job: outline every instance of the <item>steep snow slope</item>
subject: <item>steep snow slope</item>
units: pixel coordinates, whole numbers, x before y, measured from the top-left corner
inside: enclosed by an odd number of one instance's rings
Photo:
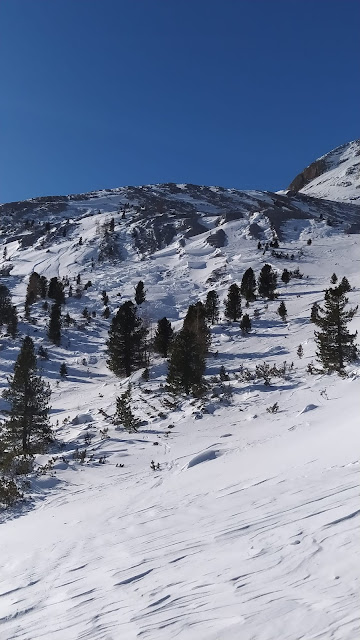
[[[314,197],[343,202],[360,202],[360,140],[356,140],[339,147],[321,157],[310,165],[299,174],[290,185],[288,189]]]
[[[21,314],[28,275],[33,269],[47,276],[75,277],[80,273],[83,284],[91,279],[92,285],[80,298],[68,298],[65,310],[77,320],[77,326],[64,330],[61,348],[48,344],[45,333],[48,315],[39,302],[33,307],[36,325],[20,320],[20,331],[49,349],[50,360],[40,362],[42,373],[52,383],[52,414],[50,416],[58,439],[66,444],[37,459],[39,465],[56,456],[52,470],[30,476],[30,501],[4,516],[0,526],[0,637],[7,640],[117,640],[186,638],[186,640],[354,640],[360,633],[357,600],[359,427],[360,378],[358,362],[348,368],[349,378],[308,374],[305,369],[314,360],[313,326],[309,321],[311,305],[322,298],[332,272],[347,276],[353,287],[349,297],[352,305],[359,302],[359,235],[343,233],[358,221],[358,206],[318,202],[313,198],[239,192],[218,197],[210,188],[160,185],[139,190],[131,203],[128,191],[68,201],[64,210],[56,211],[48,204],[10,206],[1,237],[8,250],[2,260],[2,281],[10,287]],[[166,362],[154,356],[148,382],[143,382],[140,371],[131,376],[134,411],[145,422],[136,435],[116,428],[107,417],[114,413],[115,396],[127,387],[128,380],[118,380],[106,368],[105,342],[110,321],[103,319],[100,292],[106,288],[113,313],[121,302],[133,297],[134,287],[139,279],[145,282],[147,302],[139,309],[153,331],[156,321],[165,314],[179,329],[189,303],[204,298],[210,288],[216,288],[222,301],[230,283],[239,281],[248,266],[257,273],[265,262],[271,262],[280,275],[282,269],[299,267],[304,277],[279,286],[279,301],[257,301],[249,307],[254,329],[244,338],[237,326],[222,321],[212,329],[211,353],[207,359],[207,381],[217,374],[221,365],[229,372],[232,399],[217,381],[203,400],[183,398],[175,404],[165,390]],[[294,362],[294,370],[268,387],[260,381],[243,382],[240,374],[243,366],[253,369],[261,361],[278,364]],[[105,239],[102,224],[113,216],[119,258],[98,263],[99,245]],[[1,388],[18,352],[18,345],[4,336],[0,339]],[[170,202],[176,202],[171,223],[176,234],[159,239],[158,247],[153,222],[162,212],[159,202],[147,211],[156,195],[166,212],[159,227],[170,220]],[[272,239],[274,227],[282,237],[277,257],[257,249],[257,238]],[[280,299],[288,308],[288,322],[281,322],[276,312]],[[59,382],[59,364],[65,360],[70,368],[67,380]],[[81,312],[85,306],[98,314],[87,326]],[[42,225],[31,225],[32,217],[52,223],[45,233]],[[87,450],[86,463],[80,465],[75,452]],[[225,234],[213,244],[210,239],[221,229]],[[303,344],[304,358],[296,357],[297,345]],[[272,414],[266,410],[277,401],[279,412]],[[151,471],[150,461],[161,464],[159,471]],[[350,329],[360,329],[358,315]],[[130,201],[124,219],[119,211]]]

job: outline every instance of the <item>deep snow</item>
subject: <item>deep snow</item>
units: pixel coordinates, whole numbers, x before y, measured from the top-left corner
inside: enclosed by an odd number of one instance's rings
[[[37,302],[38,325],[20,324],[20,330],[49,347],[50,361],[38,363],[53,387],[51,423],[65,446],[37,459],[40,465],[57,455],[52,471],[31,479],[30,501],[3,515],[0,531],[1,557],[0,588],[0,637],[9,640],[112,640],[125,639],[248,640],[354,640],[360,632],[356,602],[358,567],[359,390],[359,363],[348,368],[348,378],[306,373],[307,364],[314,360],[313,325],[308,321],[312,303],[321,300],[331,274],[346,275],[354,288],[349,295],[352,306],[359,301],[359,235],[347,235],[319,220],[293,220],[286,223],[281,250],[295,254],[295,261],[271,258],[256,249],[257,242],[249,237],[249,224],[261,216],[224,223],[229,244],[216,250],[206,242],[208,232],[188,239],[183,247],[178,240],[142,261],[131,246],[128,234],[129,220],[115,222],[127,260],[119,264],[89,266],[97,241],[96,220],[105,218],[103,213],[81,218],[72,236],[45,247],[22,249],[16,241],[6,247],[14,267],[7,281],[22,311],[28,274],[34,269],[45,276],[80,276],[94,283],[80,300],[68,300],[65,310],[80,320],[84,305],[98,314],[84,330],[66,329],[60,349],[43,342],[45,314]],[[261,310],[250,335],[243,338],[237,326],[221,322],[212,329],[212,348],[207,363],[207,377],[216,376],[222,363],[230,374],[233,396],[230,403],[220,395],[202,400],[182,399],[172,409],[163,387],[167,368],[161,358],[154,358],[149,382],[141,381],[141,371],[132,375],[133,410],[147,423],[134,435],[115,428],[105,416],[113,414],[116,395],[127,386],[128,380],[116,380],[106,367],[105,341],[109,322],[101,318],[100,290],[107,289],[112,310],[132,295],[138,279],[144,279],[148,297],[140,311],[154,329],[157,320],[165,315],[179,328],[189,303],[204,298],[209,288],[217,288],[222,301],[228,287],[251,265],[257,273],[267,260],[279,270],[299,266],[305,277],[279,286],[280,300],[271,302],[256,301],[248,311]],[[266,388],[260,381],[244,383],[237,377],[242,365],[252,368],[264,360],[271,363],[294,362],[294,373]],[[19,349],[12,341],[3,337],[0,363],[2,388]],[[282,299],[288,308],[288,322],[282,322],[275,310]],[[69,378],[59,382],[58,367],[64,359],[69,367]],[[87,461],[82,465],[72,457],[76,448],[87,449]],[[279,413],[271,414],[265,410],[278,401]],[[295,352],[301,342],[305,355],[300,361]],[[151,460],[160,464],[160,471],[151,471]],[[360,329],[358,315],[351,326]],[[87,432],[92,443],[83,442]],[[75,244],[81,234],[83,246]],[[208,281],[220,273],[215,284]]]

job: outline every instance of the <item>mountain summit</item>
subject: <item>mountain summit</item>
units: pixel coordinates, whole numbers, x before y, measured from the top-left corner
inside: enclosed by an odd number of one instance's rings
[[[295,178],[288,187],[289,190],[302,193],[310,196],[334,201],[353,202],[360,202],[360,139],[339,146],[313,162],[300,173]]]

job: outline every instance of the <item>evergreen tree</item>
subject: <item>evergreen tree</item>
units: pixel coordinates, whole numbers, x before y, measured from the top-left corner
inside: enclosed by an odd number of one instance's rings
[[[106,306],[103,312],[103,314],[102,314],[105,319],[108,319],[110,316],[110,310],[108,306]]]
[[[139,281],[135,288],[135,301],[137,305],[141,305],[145,300],[146,298],[144,284],[142,281]]]
[[[120,396],[116,398],[116,410],[114,419],[115,423],[123,426],[127,431],[132,432],[137,432],[138,428],[140,424],[140,421],[134,414],[131,407],[131,387],[129,383],[128,389]]]
[[[183,323],[183,329],[193,332],[197,338],[198,344],[202,351],[204,356],[207,354],[211,343],[211,336],[209,328],[206,321],[206,312],[205,307],[201,301],[189,306],[188,310]]]
[[[28,284],[27,286],[25,302],[25,307],[26,315],[28,316],[30,312],[30,306],[40,297],[41,293],[41,280],[40,275],[36,272],[32,272],[30,275]]]
[[[0,328],[4,324],[8,323],[11,312],[11,295],[9,290],[7,286],[0,284]]]
[[[108,358],[107,363],[110,370],[118,376],[130,376],[133,371],[139,368],[146,363],[146,337],[148,332],[143,323],[142,319],[137,316],[137,311],[136,306],[130,301],[126,301],[119,309],[112,321],[109,332],[109,338],[107,343],[108,349]]]
[[[275,292],[277,284],[277,275],[269,264],[265,264],[262,268],[260,274],[258,282],[258,289],[260,297],[268,298],[272,301],[276,296]]]
[[[162,357],[167,358],[171,344],[173,339],[174,333],[171,322],[165,317],[158,321],[156,330],[154,338],[154,350],[162,356]]]
[[[334,273],[333,273],[330,280],[331,284],[335,285],[337,283],[338,279],[336,274]]]
[[[48,336],[50,341],[57,346],[59,346],[61,341],[61,305],[55,302],[51,307],[49,324],[48,329]]]
[[[10,335],[13,339],[15,338],[17,334],[18,322],[18,317],[17,310],[16,306],[12,305],[11,305],[9,310],[7,322],[7,330]]]
[[[195,333],[183,328],[175,338],[169,363],[167,381],[171,389],[177,393],[181,392],[198,394],[202,389],[204,385],[203,380],[203,376],[205,369],[205,360],[203,350],[199,344]]]
[[[285,303],[282,300],[277,311],[282,320],[285,321],[287,316],[287,311]]]
[[[224,313],[225,317],[234,322],[238,321],[240,318],[242,313],[241,306],[241,300],[240,289],[236,283],[233,283],[228,290],[227,298],[225,300],[225,311]]]
[[[57,304],[63,305],[65,302],[64,286],[56,277],[52,277],[49,283],[48,292],[48,297],[54,300]]]
[[[351,287],[349,282],[347,278],[345,277],[343,277],[339,286],[342,292],[345,294],[351,291]]]
[[[61,378],[65,378],[68,374],[68,370],[65,362],[62,362],[59,369],[59,373],[61,377]]]
[[[104,306],[108,306],[109,300],[109,298],[107,294],[106,290],[103,290],[101,295],[103,304]]]
[[[311,308],[310,320],[311,322],[316,323],[316,322],[318,318],[318,314],[319,306],[317,302],[314,302]]]
[[[243,334],[248,334],[251,330],[251,320],[248,314],[244,314],[241,319],[240,324],[240,330],[241,328]]]
[[[219,298],[217,292],[214,290],[212,290],[207,293],[205,304],[205,309],[206,319],[212,324],[217,323],[219,318]]]
[[[48,289],[48,284],[47,279],[45,276],[41,276],[40,279],[40,285],[39,290],[40,288],[40,295],[42,299],[46,298]]]
[[[34,343],[28,335],[23,341],[20,352],[14,367],[14,374],[9,380],[9,388],[3,392],[4,399],[10,403],[9,419],[6,421],[5,428],[6,439],[10,448],[16,453],[30,453],[43,450],[44,445],[51,441],[51,429],[48,418],[49,408],[48,403],[51,393],[49,386],[40,376],[36,375],[36,357],[34,351]]]
[[[315,332],[315,340],[317,347],[317,358],[328,372],[336,371],[342,373],[346,362],[354,361],[357,357],[357,347],[355,343],[357,332],[350,334],[347,328],[347,324],[351,321],[357,311],[358,307],[346,311],[345,307],[349,303],[341,284],[339,286],[325,290],[324,304],[324,308],[318,307],[316,319],[313,320],[320,330]]]
[[[242,278],[240,289],[241,295],[245,298],[247,302],[253,302],[256,298],[255,292],[256,288],[256,280],[254,272],[250,266],[245,272]]]
[[[303,357],[304,352],[302,344],[300,344],[297,349],[297,354],[300,359]]]
[[[290,271],[289,273],[288,269],[284,268],[283,273],[282,271],[281,279],[284,284],[288,284],[290,282],[291,276]]]

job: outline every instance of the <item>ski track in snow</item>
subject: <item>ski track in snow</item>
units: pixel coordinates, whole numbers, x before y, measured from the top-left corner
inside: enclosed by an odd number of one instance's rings
[[[360,512],[358,508],[359,372],[357,363],[348,379],[305,374],[307,364],[314,359],[313,326],[307,321],[312,303],[321,300],[332,272],[347,276],[355,289],[349,296],[352,306],[359,299],[358,236],[335,235],[333,231],[309,221],[313,242],[298,265],[307,277],[279,288],[289,313],[287,324],[280,321],[276,313],[279,301],[253,303],[262,313],[248,338],[241,338],[238,328],[221,324],[213,328],[212,350],[219,354],[208,358],[208,372],[214,376],[223,364],[232,375],[243,364],[252,367],[257,361],[295,362],[294,376],[286,381],[275,380],[272,387],[232,380],[234,399],[230,406],[209,398],[209,412],[198,418],[200,402],[184,400],[179,410],[165,409],[157,382],[164,382],[165,365],[155,358],[149,383],[140,382],[140,374],[132,374],[134,405],[138,414],[149,422],[134,435],[114,429],[98,410],[113,414],[115,397],[128,381],[113,379],[104,362],[107,321],[97,318],[85,333],[68,329],[69,347],[50,347],[51,361],[40,363],[53,388],[52,423],[67,445],[54,467],[55,474],[33,480],[33,502],[4,517],[0,529],[0,637],[6,640],[111,640],[141,638],[145,640],[353,640],[360,636],[357,608]],[[94,284],[81,299],[67,302],[70,313],[79,317],[85,305],[101,314],[100,290],[107,289],[112,307],[130,297],[137,280],[144,279],[149,301],[140,310],[153,323],[166,314],[178,329],[188,304],[206,296],[208,277],[221,266],[227,270],[217,287],[222,301],[231,282],[238,281],[249,265],[257,272],[268,258],[255,251],[256,243],[247,239],[243,220],[225,224],[229,245],[219,252],[205,242],[206,234],[190,239],[182,249],[175,242],[142,263],[127,243],[128,260],[119,266],[99,267],[90,273],[89,259],[97,215],[80,220],[84,245],[76,248],[74,238],[44,250],[14,249],[12,278],[14,301],[23,304],[27,276],[33,268],[46,277],[82,274],[83,283],[90,279]],[[87,430],[95,435],[88,451],[107,458],[106,464],[73,462],[71,455]],[[1,352],[2,386],[18,352],[8,343]],[[287,246],[291,252],[304,245],[289,224]],[[69,379],[57,385],[59,363],[65,359],[69,365]],[[277,400],[280,412],[271,416],[265,409]],[[90,422],[73,424],[76,414],[87,414]],[[305,358],[298,360],[295,352],[301,341]],[[99,430],[109,426],[109,439],[101,439]],[[161,471],[151,471],[150,460],[161,463]],[[278,260],[272,263],[281,271],[289,262]],[[38,327],[32,327],[34,339],[39,339]],[[357,317],[352,326],[360,328]]]

